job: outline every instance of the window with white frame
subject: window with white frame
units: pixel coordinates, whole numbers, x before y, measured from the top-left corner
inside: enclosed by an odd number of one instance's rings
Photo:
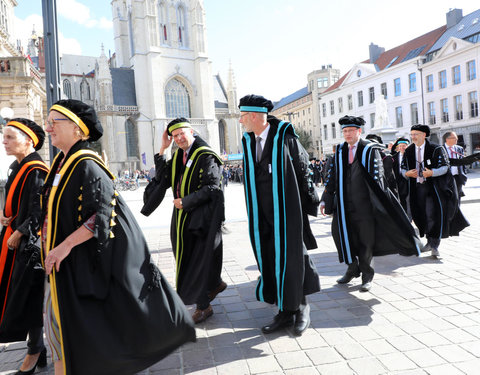
[[[371,113],[370,116],[370,127],[373,129],[375,126],[375,113]]]
[[[478,98],[477,91],[473,91],[468,94],[469,96],[470,113],[470,117],[475,118],[473,117],[478,117]]]
[[[461,74],[460,67],[459,65],[452,67],[452,82],[454,85],[462,83],[461,82]]]
[[[375,102],[375,94],[374,87],[370,87],[369,90],[369,103],[371,104]]]
[[[359,91],[357,92],[358,102],[358,107],[364,106],[363,105],[363,91]]]
[[[416,90],[416,73],[412,73],[408,75],[409,79],[409,92],[415,92]]]
[[[418,107],[417,103],[411,103],[410,106],[411,124],[412,125],[417,125],[418,123]]]
[[[439,72],[439,88],[441,88],[442,89],[447,87],[447,83],[446,70],[443,70]]]
[[[394,78],[394,92],[396,97],[401,95],[401,85],[400,78],[396,78],[395,80]]]
[[[335,113],[334,108],[334,100],[332,100],[328,103],[330,103],[330,114],[333,115]]]
[[[455,112],[455,119],[458,120],[462,120],[463,118],[462,100],[462,96],[460,95],[456,95],[458,96],[454,96]]]
[[[429,119],[429,125],[434,125],[436,122],[435,108],[435,104],[434,102],[430,102],[428,103]]]
[[[434,90],[434,86],[433,75],[431,74],[426,76],[426,82],[427,92],[432,92]]]
[[[400,106],[395,108],[396,122],[396,127],[399,128],[403,126],[403,116],[402,107]]]
[[[381,93],[384,97],[386,100],[388,96],[387,88],[387,85],[385,82],[381,84]]]
[[[165,89],[165,93],[166,113],[167,118],[171,118],[184,117],[189,118],[191,113],[190,106],[190,98],[187,90],[185,86],[180,81],[176,79],[171,79],[168,83]]]
[[[348,110],[352,110],[353,108],[353,101],[352,96],[351,94],[347,96],[348,108]]]
[[[448,103],[448,99],[444,98],[446,99],[441,99],[440,104],[441,102],[442,118],[442,122],[444,123],[449,122]]]
[[[471,60],[473,61],[468,61],[466,65],[467,71],[467,80],[472,80],[476,79],[476,69],[475,60]]]
[[[177,9],[177,17],[178,39],[178,43],[180,47],[188,47],[186,31],[186,18],[185,13],[186,13],[184,8],[183,5],[179,5]]]
[[[343,99],[344,98],[340,97],[338,99],[338,112],[341,113],[343,112]]]

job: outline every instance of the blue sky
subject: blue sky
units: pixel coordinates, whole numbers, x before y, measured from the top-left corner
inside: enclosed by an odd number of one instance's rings
[[[429,1],[407,0],[398,1],[372,0],[355,1],[349,0],[323,1],[319,0],[204,0],[207,22],[208,52],[213,65],[213,73],[220,73],[226,83],[230,60],[235,73],[239,97],[249,93],[261,94],[276,101],[305,86],[307,73],[330,63],[344,74],[356,63],[368,58],[368,45],[373,42],[388,50],[445,24],[447,11],[452,7],[461,8],[464,15],[480,8],[479,0],[443,0]],[[100,45],[104,43],[106,53],[114,50],[110,0],[57,0],[61,51],[96,56],[100,55]],[[41,0],[18,0],[19,4],[15,10],[19,27],[28,36],[31,32],[31,23],[41,24]]]

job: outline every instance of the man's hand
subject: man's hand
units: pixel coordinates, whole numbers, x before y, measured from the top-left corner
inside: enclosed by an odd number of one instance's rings
[[[166,128],[162,135],[162,142],[159,154],[162,155],[164,154],[166,149],[170,146],[173,140],[173,137],[169,136]]]
[[[415,178],[419,177],[418,176],[418,170],[416,169],[412,169],[408,171],[405,174],[406,177]]]
[[[423,172],[423,177],[428,178],[433,176],[433,171],[430,169],[425,168],[425,170]]]
[[[173,200],[174,206],[178,209],[183,209],[182,199],[181,198],[177,198]]]

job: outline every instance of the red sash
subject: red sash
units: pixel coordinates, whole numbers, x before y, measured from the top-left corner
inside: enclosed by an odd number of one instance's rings
[[[13,232],[12,225],[13,221],[17,216],[24,186],[28,176],[33,170],[38,169],[48,172],[48,168],[43,161],[31,161],[24,164],[15,177],[13,182],[10,187],[6,200],[4,212],[6,217],[12,217],[9,224],[5,230],[0,255],[0,324],[3,318],[6,305],[11,278],[16,254],[16,250],[8,250],[7,241],[14,231]],[[18,198],[14,211],[14,195],[18,188],[19,190]]]

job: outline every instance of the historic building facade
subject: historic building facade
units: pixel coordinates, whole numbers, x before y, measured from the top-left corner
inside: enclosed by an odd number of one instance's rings
[[[478,99],[480,84],[478,73],[480,57],[480,9],[464,17],[460,9],[452,9],[447,14],[447,23],[441,27],[392,49],[387,51],[373,44],[370,45],[370,59],[357,64],[335,84],[320,95],[319,101],[323,152],[327,154],[332,152],[332,146],[341,142],[342,137],[338,119],[346,114],[364,117],[366,124],[364,133],[373,133],[383,136],[385,142],[400,136],[409,136],[410,126],[420,123],[430,124],[432,130],[431,140],[439,143],[444,133],[449,130],[455,130],[470,154],[480,143],[480,126],[478,114]],[[385,110],[385,122],[379,125],[379,113]]]
[[[43,126],[46,118],[46,96],[43,77],[30,58],[24,56],[14,43],[16,37],[12,33],[12,25],[14,12],[13,10],[17,3],[15,0],[0,0],[0,109],[9,108],[14,117],[22,117],[30,119]],[[0,180],[6,178],[6,172],[14,158],[6,156],[3,145],[0,148]],[[40,152],[44,159],[48,161],[48,141]],[[0,145],[3,138],[0,131]]]
[[[128,107],[137,107],[135,112],[130,108],[125,111],[119,108],[109,107],[108,99],[100,104],[102,95],[98,95],[99,100],[98,109],[110,134],[102,143],[111,164],[122,148],[119,134],[133,132],[130,138],[132,147],[127,147],[127,157],[132,161],[136,158],[140,163],[138,169],[150,168],[153,164],[153,156],[160,146],[162,134],[168,122],[177,117],[187,117],[195,129],[215,150],[228,153],[237,149],[237,132],[233,125],[238,117],[238,112],[231,107],[228,96],[233,87],[222,90],[215,87],[218,83],[212,74],[211,63],[208,58],[205,18],[205,13],[202,0],[112,0],[112,9],[116,55],[110,66],[115,69],[130,70],[134,72],[135,101],[125,103]],[[97,77],[97,81],[105,79],[105,88],[109,77]],[[116,119],[109,122],[109,116],[113,114]],[[124,123],[120,125],[119,117],[123,117]],[[103,70],[99,60],[99,73]],[[215,96],[221,94],[221,101]],[[102,86],[97,83],[97,90]],[[114,103],[115,95],[111,95]]]

